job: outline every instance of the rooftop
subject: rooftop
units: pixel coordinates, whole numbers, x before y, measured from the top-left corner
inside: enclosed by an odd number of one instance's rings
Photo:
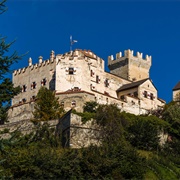
[[[117,91],[117,92],[121,92],[120,91],[129,89],[137,87],[143,83],[150,78],[148,78],[138,81],[127,84],[124,85],[120,87]]]
[[[180,90],[180,80],[175,86],[173,89],[173,91],[176,90]]]

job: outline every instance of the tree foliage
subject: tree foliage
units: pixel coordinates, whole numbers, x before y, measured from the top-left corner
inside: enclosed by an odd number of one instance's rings
[[[180,179],[180,154],[179,152],[180,142],[178,138],[173,141],[167,143],[166,146],[156,150],[159,138],[157,132],[163,128],[169,131],[169,123],[166,122],[154,116],[137,116],[123,112],[122,114],[115,105],[98,105],[96,111],[94,114],[97,119],[97,122],[102,128],[101,132],[102,136],[102,144],[99,146],[94,145],[80,149],[62,148],[59,137],[55,136],[53,131],[46,122],[35,131],[35,132],[28,135],[22,135],[17,132],[14,133],[12,138],[5,140],[0,139],[0,179],[83,179]]]
[[[95,119],[98,125],[100,125],[101,129],[101,135],[102,139],[106,141],[108,143],[110,143],[114,141],[118,141],[121,139],[123,139],[124,128],[128,122],[127,121],[124,117],[123,114],[121,114],[119,109],[118,109],[116,105],[110,104],[112,105],[99,105],[97,108],[95,116]]]
[[[4,177],[4,179],[72,179],[142,179],[145,169],[143,166],[145,159],[139,156],[136,150],[131,147],[125,145],[120,142],[113,146],[112,145],[105,144],[99,147],[97,146],[91,146],[87,148],[77,149],[62,149],[60,145],[52,142],[57,142],[55,138],[53,131],[48,130],[49,127],[46,125],[39,129],[38,128],[38,133],[33,133],[28,135],[22,136],[14,136],[12,143],[7,143],[8,141],[4,140],[0,140],[0,141],[5,147],[7,153],[2,153],[0,150],[0,159],[5,159],[5,161],[0,164],[0,178]]]
[[[55,97],[55,92],[51,91],[44,87],[41,87],[37,95],[37,100],[35,102],[35,109],[33,113],[35,122],[36,121],[46,121],[56,119],[61,117],[64,111],[62,107],[60,105],[58,101],[58,98]]]
[[[83,111],[84,112],[95,113],[98,105],[98,103],[94,101],[89,101],[91,102],[87,102],[84,104]]]
[[[148,150],[157,149],[157,148],[159,144],[159,138],[158,136],[159,134],[157,126],[154,126],[151,122],[138,118],[128,129],[128,138],[131,144],[139,149],[143,149]]]
[[[11,98],[12,98],[20,92],[20,87],[14,87],[10,79],[4,77],[8,74],[7,73],[11,72],[11,68],[10,70],[11,65],[15,63],[19,60],[21,59],[21,58],[16,51],[10,55],[9,54],[9,50],[14,41],[10,43],[6,43],[6,38],[0,35],[0,124],[3,124],[7,119],[7,112],[9,108]],[[5,4],[6,0],[4,0],[0,2],[0,14],[4,12],[6,9],[6,8]]]
[[[6,8],[5,4],[6,0],[2,0],[0,3],[0,14],[1,14],[6,11],[7,8]]]
[[[180,139],[180,106],[179,104],[175,102],[172,102],[170,103],[166,106],[164,112],[163,110],[162,118],[170,124],[170,133],[174,134],[174,135],[179,137]]]

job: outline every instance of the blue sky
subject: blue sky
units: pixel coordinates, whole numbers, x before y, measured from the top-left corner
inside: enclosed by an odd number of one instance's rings
[[[9,10],[0,16],[0,34],[7,37],[7,43],[15,39],[17,40],[11,48],[11,51],[17,50],[19,54],[29,53],[18,63],[12,66],[12,69],[18,69],[28,65],[28,58],[32,56],[33,63],[37,63],[40,55],[45,59],[49,58],[50,51],[54,50],[56,54],[61,54],[69,51],[69,38],[71,34],[75,40],[78,40],[78,43],[74,44],[73,48],[84,49],[90,49],[96,54],[104,59],[106,63],[106,69],[108,72],[107,63],[107,57],[113,53],[114,57],[116,53],[128,49],[134,50],[135,54],[138,51],[143,53],[144,57],[147,54],[152,56],[152,66],[150,72],[150,76],[158,91],[159,97],[169,102],[172,98],[172,89],[180,79],[180,1],[170,0],[172,1],[154,0],[141,1],[133,0],[119,0],[114,1],[106,0],[93,0],[89,1],[67,0],[8,0],[6,4]]]

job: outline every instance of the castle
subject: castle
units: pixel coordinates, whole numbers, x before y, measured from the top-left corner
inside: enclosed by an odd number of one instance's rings
[[[173,101],[178,102],[180,101],[180,80],[175,86],[173,89]]]
[[[123,54],[120,52],[116,54],[116,58],[114,59],[113,55],[108,57],[108,65],[110,72],[105,72],[104,60],[89,50],[82,50],[76,49],[76,50],[68,52],[64,54],[59,54],[55,55],[55,51],[51,51],[49,59],[43,60],[42,56],[39,57],[39,63],[33,64],[30,57],[28,61],[28,66],[13,72],[13,82],[15,86],[20,86],[23,91],[12,99],[12,105],[9,111],[9,122],[13,122],[21,120],[29,119],[32,117],[32,113],[36,96],[41,86],[44,86],[51,90],[55,91],[57,97],[59,97],[59,103],[67,110],[74,108],[78,111],[82,112],[84,103],[90,101],[95,101],[101,104],[117,104],[120,110],[134,114],[143,114],[162,107],[165,105],[165,101],[158,98],[158,93],[156,88],[149,77],[149,72],[151,65],[152,57],[147,55],[144,59],[142,53],[137,52],[136,56],[134,55],[132,50],[125,50]]]

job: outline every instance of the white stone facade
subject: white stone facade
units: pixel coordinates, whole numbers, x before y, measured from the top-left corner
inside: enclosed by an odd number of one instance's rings
[[[81,112],[85,102],[90,101],[96,101],[101,104],[117,104],[121,111],[124,111],[135,114],[141,114],[154,109],[161,108],[166,103],[162,100],[158,99],[157,90],[149,78],[149,69],[151,65],[151,57],[146,56],[146,60],[142,60],[142,54],[137,54],[136,58],[130,50],[125,51],[125,56],[117,55],[117,60],[110,61],[110,56],[109,61],[110,73],[104,71],[104,60],[99,57],[90,51],[82,50],[75,50],[67,53],[55,55],[56,54],[52,51],[48,60],[43,61],[41,55],[39,58],[39,63],[33,64],[31,59],[29,59],[29,66],[18,70],[14,71],[13,76],[13,82],[15,86],[21,85],[22,89],[22,93],[13,98],[12,102],[12,106],[9,112],[9,122],[18,121],[18,119],[28,118],[32,117],[32,113],[22,117],[23,112],[32,112],[34,101],[38,91],[42,85],[52,90],[55,90],[57,97],[59,97],[60,104],[67,110],[74,108]],[[130,60],[125,61],[130,65],[123,68],[123,63],[118,63],[123,59],[128,59],[130,56]]]

